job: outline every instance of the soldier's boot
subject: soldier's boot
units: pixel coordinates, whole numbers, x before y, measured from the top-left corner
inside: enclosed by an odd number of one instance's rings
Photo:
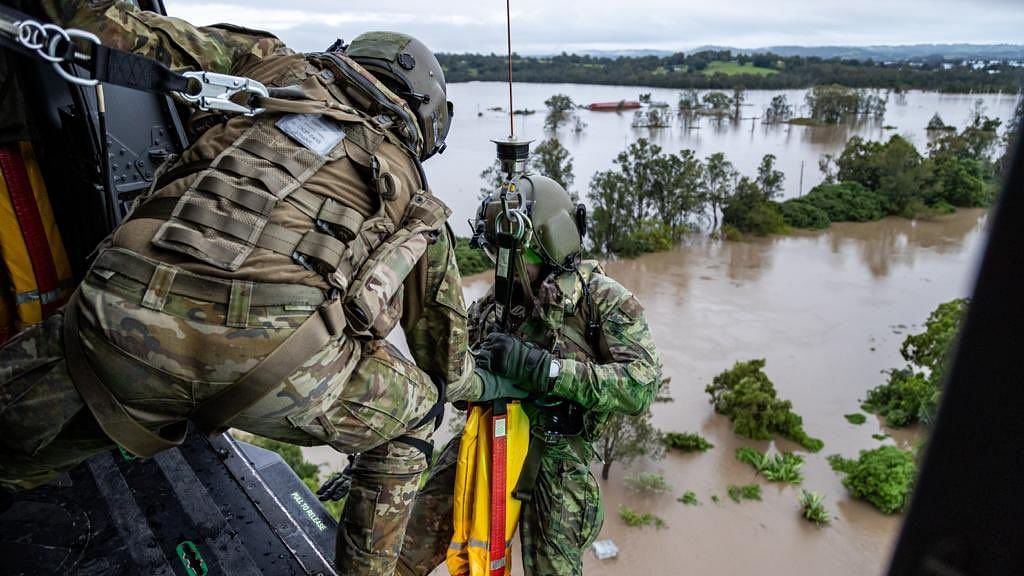
[[[456,473],[461,436],[456,436],[446,446],[430,468],[427,481],[417,493],[404,539],[396,573],[401,576],[426,576],[445,561],[449,544],[453,536],[454,520],[454,497]]]

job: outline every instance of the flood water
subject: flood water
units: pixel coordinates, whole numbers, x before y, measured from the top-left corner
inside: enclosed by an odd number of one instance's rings
[[[748,118],[761,117],[773,96],[784,93],[798,116],[807,114],[803,107],[805,90],[765,91],[748,91],[739,123],[705,117],[696,125],[685,126],[679,118],[672,127],[663,129],[631,128],[633,112],[593,112],[581,109],[576,113],[588,126],[580,133],[574,133],[571,127],[560,128],[559,139],[572,155],[576,179],[573,189],[585,198],[589,181],[594,173],[612,168],[614,158],[633,141],[646,137],[670,153],[692,148],[700,158],[722,151],[741,173],[753,176],[764,154],[772,153],[777,157],[777,168],[786,174],[784,198],[799,195],[802,163],[804,193],[822,180],[817,164],[822,154],[838,154],[853,135],[875,140],[887,140],[893,133],[905,136],[924,153],[927,143],[926,124],[937,111],[947,124],[964,127],[976,98],[982,100],[988,115],[1006,120],[1011,117],[1017,95],[979,95],[908,92],[903,99],[891,94],[884,120],[826,127],[813,127],[790,125],[766,125]],[[450,84],[449,96],[457,108],[445,153],[424,163],[433,190],[453,208],[452,224],[458,236],[470,236],[466,220],[474,215],[481,184],[479,173],[494,162],[495,148],[489,140],[508,136],[509,126],[507,113],[488,111],[492,107],[507,107],[507,84],[495,82],[475,82]],[[652,99],[676,105],[679,93],[675,89],[567,84],[515,84],[515,108],[538,110],[535,115],[514,117],[517,136],[538,142],[544,139],[545,100],[557,92],[569,95],[578,104],[627,99],[636,100],[641,92],[652,92]]]
[[[665,431],[698,431],[716,447],[703,455],[668,454],[664,460],[639,462],[628,469],[617,465],[603,488],[608,517],[601,537],[614,539],[621,551],[618,560],[601,562],[587,555],[587,574],[858,575],[881,574],[901,518],[885,516],[865,503],[850,499],[824,457],[835,452],[850,456],[881,444],[871,435],[886,432],[897,439],[885,441],[911,446],[921,433],[884,429],[873,415],[862,427],[849,424],[842,416],[856,411],[867,390],[885,381],[881,371],[903,365],[897,349],[907,333],[917,331],[938,303],[969,294],[984,237],[985,213],[971,209],[940,220],[915,222],[894,218],[867,224],[835,224],[826,232],[724,244],[701,239],[671,252],[607,264],[606,271],[633,291],[644,305],[671,384],[674,402],[654,406],[654,424]],[[836,517],[830,527],[819,529],[798,517],[798,488],[765,483],[763,502],[734,503],[726,497],[726,486],[758,481],[751,468],[734,460],[735,449],[746,444],[764,450],[772,444],[736,438],[725,418],[715,415],[703,390],[713,377],[736,361],[765,357],[767,371],[782,397],[792,400],[809,433],[827,444],[819,455],[806,455],[804,488],[825,494],[828,508]],[[639,470],[664,473],[674,491],[663,496],[643,497],[625,490],[622,476]],[[664,530],[627,528],[616,514],[619,504],[660,515],[670,527]],[[686,490],[695,490],[703,504],[697,507],[684,506],[674,500]],[[783,440],[777,448],[799,451],[797,446]],[[712,504],[710,494],[718,494],[723,503]]]
[[[901,520],[850,498],[824,458],[833,453],[849,456],[881,444],[872,434],[889,434],[885,442],[908,446],[920,441],[922,430],[886,430],[873,415],[862,427],[849,424],[842,415],[856,412],[867,390],[885,381],[882,371],[903,365],[898,348],[906,334],[920,330],[929,312],[942,302],[969,294],[984,238],[987,215],[983,210],[962,210],[953,215],[918,222],[893,217],[878,222],[833,224],[828,230],[735,242],[718,242],[697,234],[672,251],[605,263],[606,271],[635,293],[644,306],[671,385],[672,402],[654,405],[654,424],[664,431],[701,432],[716,448],[701,455],[669,454],[660,461],[642,459],[627,467],[617,464],[602,487],[607,516],[600,538],[611,538],[621,550],[617,560],[600,561],[587,551],[584,569],[589,576],[641,574],[861,576],[882,573]],[[781,396],[792,401],[808,432],[826,443],[820,454],[806,456],[803,488],[823,493],[834,519],[830,527],[818,528],[798,517],[799,488],[761,482],[749,467],[734,460],[737,446],[800,450],[791,443],[754,442],[734,436],[727,419],[714,414],[704,389],[714,376],[739,361],[765,357],[767,370]],[[796,195],[801,161],[805,162],[805,191],[818,182],[817,157],[840,151],[849,136],[888,137],[880,123],[827,129],[753,124],[715,128],[706,120],[701,130],[685,130],[678,126],[655,133],[655,140],[670,151],[694,147],[700,156],[723,150],[743,172],[752,174],[763,153],[775,153],[787,175],[787,195]],[[507,119],[485,108],[502,105],[503,84],[471,83],[451,86],[459,114],[447,154],[426,164],[435,191],[453,207],[456,230],[463,236],[478,195],[479,172],[491,162],[494,150],[487,138],[506,135]],[[569,132],[562,138],[574,157],[579,192],[594,171],[606,169],[625,144],[651,131],[630,129],[631,114],[580,112],[589,125],[579,137]],[[902,105],[891,99],[886,120],[923,149],[926,142],[924,125],[937,110],[947,122],[963,126],[975,96],[910,93]],[[543,109],[543,99],[560,91],[580,103],[636,97],[641,88],[564,85],[519,85],[517,107]],[[663,473],[673,489],[668,495],[642,496],[626,490],[623,476],[640,471]],[[620,504],[661,516],[668,528],[628,528],[616,514]],[[726,496],[728,484],[763,483],[763,501],[735,504]],[[304,449],[309,459],[340,471],[346,459],[329,448]],[[1008,117],[1016,97],[983,96],[990,115]],[[517,128],[528,137],[541,138],[543,113],[517,119]],[[465,279],[467,303],[481,296],[491,283],[486,274]],[[775,92],[748,93],[749,116],[757,114]],[[686,489],[695,491],[702,504],[693,508],[675,501]],[[675,101],[675,90],[654,90],[654,100]],[[790,103],[802,102],[803,91],[788,91]],[[442,426],[439,441],[451,434]],[[513,572],[522,573],[518,557]],[[475,102],[485,114],[476,117]]]

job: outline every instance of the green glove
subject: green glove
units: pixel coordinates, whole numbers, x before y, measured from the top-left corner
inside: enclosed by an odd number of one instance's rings
[[[478,367],[475,371],[475,377],[480,379],[482,384],[480,397],[475,401],[486,402],[501,398],[512,399],[524,399],[528,397],[529,392],[517,386],[515,381],[506,377],[497,375],[487,370]]]
[[[548,352],[532,344],[510,335],[496,332],[488,335],[481,345],[481,349],[477,356],[477,365],[494,373],[514,380],[522,387],[531,392],[542,395],[550,391],[552,384],[549,374],[553,356]]]

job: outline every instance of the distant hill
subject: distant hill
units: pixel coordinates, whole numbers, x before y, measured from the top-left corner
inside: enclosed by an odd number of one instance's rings
[[[923,60],[933,58],[951,59],[1016,60],[1024,60],[1024,45],[1002,44],[917,44],[912,45],[842,46],[774,46],[752,49],[711,46],[704,46],[685,52],[692,53],[707,50],[730,50],[736,53],[750,53],[769,52],[783,56],[791,56],[867,60]]]
[[[885,61],[927,60],[937,58],[947,60],[1015,60],[1024,61],[1024,45],[1006,44],[918,44],[910,45],[838,46],[807,46],[785,45],[756,48],[741,48],[713,45],[706,45],[684,51],[687,55],[703,51],[730,51],[736,54],[749,54],[770,52],[785,57],[793,56],[808,57]],[[594,50],[578,52],[582,55],[603,58],[643,57],[647,56],[666,57],[679,52],[668,50],[638,49],[628,50]]]

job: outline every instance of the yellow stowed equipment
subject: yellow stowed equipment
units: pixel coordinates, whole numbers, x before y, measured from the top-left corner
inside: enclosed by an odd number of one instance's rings
[[[511,401],[507,403],[504,436],[492,429],[492,410],[490,405],[471,407],[462,436],[457,465],[454,501],[454,533],[447,555],[447,567],[452,576],[498,576],[511,574],[510,543],[518,522],[521,503],[511,496],[524,464],[530,439],[530,423],[519,402]],[[492,560],[491,547],[491,494],[496,485],[499,489],[503,483],[505,524],[503,532],[507,539],[503,546],[504,555]],[[491,453],[500,454],[503,446],[506,453],[504,478],[497,478],[497,483],[492,484]]]

